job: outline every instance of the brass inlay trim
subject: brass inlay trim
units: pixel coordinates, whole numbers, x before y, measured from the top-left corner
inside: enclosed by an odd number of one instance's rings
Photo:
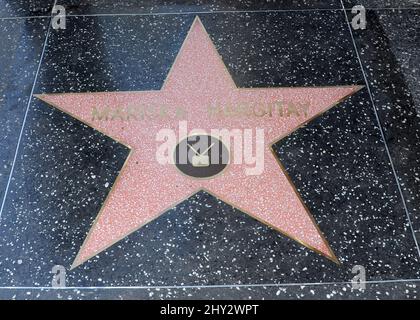
[[[264,224],[313,251],[340,265],[340,262],[329,245],[319,226],[302,199],[286,170],[274,152],[272,146],[277,142],[284,138],[330,109],[343,101],[364,87],[361,85],[347,85],[332,87],[333,86],[295,87],[242,88],[238,88],[231,76],[231,78],[235,90],[261,90],[285,88],[335,88],[339,87],[346,88],[355,88],[352,92],[333,104],[325,110],[315,115],[299,126],[288,132],[271,143],[270,148],[272,153],[284,174],[293,188],[294,191],[316,228],[324,243],[327,247],[331,256],[325,254],[307,243],[304,242],[265,221],[259,217],[245,210],[212,192],[204,188],[200,188],[174,204],[159,213],[153,218],[141,225],[134,228],[110,244],[103,247],[94,254],[77,263],[79,256],[90,237],[93,230],[102,213],[107,202],[119,181],[121,176],[134,149],[128,145],[106,134],[92,124],[86,121],[81,119],[73,114],[64,110],[58,106],[50,103],[41,93],[34,96],[61,111],[120,143],[131,150],[123,165],[107,196],[84,241],[70,269],[71,270],[77,267],[100,253],[152,221],[156,219],[166,212],[172,209],[198,192],[202,190],[245,213],[260,222]],[[193,26],[196,22],[200,23],[204,30],[206,30],[199,17],[196,16],[183,42],[162,86],[160,90],[130,91],[115,91],[119,93],[154,92],[163,90],[181,52],[186,42],[189,37]],[[112,93],[110,92],[84,92],[82,93],[65,93],[69,95]],[[220,54],[218,55],[228,75],[230,74]],[[215,51],[218,52],[207,31],[205,31]],[[55,95],[64,93],[50,93],[45,95]]]

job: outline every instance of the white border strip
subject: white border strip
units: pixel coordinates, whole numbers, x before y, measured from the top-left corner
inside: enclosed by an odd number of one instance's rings
[[[80,14],[74,14],[70,13],[66,15],[69,17],[75,16],[86,17],[94,16],[98,17],[115,16],[143,16],[166,15],[185,15],[192,14],[197,15],[197,14],[238,13],[265,13],[288,12],[297,12],[320,11],[340,11],[344,9],[340,8],[303,8],[301,9],[278,9],[256,10],[226,10],[192,11],[168,12],[149,12],[127,13],[114,13]],[[371,7],[364,7],[368,10],[420,10],[420,7],[377,7],[379,8]],[[35,16],[20,16],[0,17],[0,20],[21,19],[48,18],[51,16],[40,15],[40,16],[33,15]],[[351,7],[345,9],[350,11]]]
[[[20,145],[24,130],[27,117],[32,100],[36,83],[38,78],[39,73],[44,56],[46,49],[47,43],[49,38],[52,22],[52,11],[49,17],[50,19],[49,23],[48,28],[44,42],[43,47],[36,72],[31,91],[28,100],[23,120],[22,125],[18,139],[16,148],[9,176],[4,193],[0,209],[0,221],[1,219],[6,200],[14,170],[15,165]],[[57,0],[55,0],[54,5],[55,6]]]
[[[118,286],[88,287],[38,287],[0,287],[0,290],[65,290],[82,290],[86,289],[91,290],[114,290],[159,289],[200,289],[223,288],[239,288],[262,287],[294,287],[298,286],[302,287],[309,286],[322,286],[351,285],[354,283],[350,281],[346,281],[342,282],[329,282],[299,283],[288,283],[250,284],[238,284],[216,285],[192,285],[178,286],[174,285],[162,286]],[[372,281],[358,282],[356,283],[369,284],[391,284],[420,282],[420,279],[399,279],[397,280],[384,280]]]

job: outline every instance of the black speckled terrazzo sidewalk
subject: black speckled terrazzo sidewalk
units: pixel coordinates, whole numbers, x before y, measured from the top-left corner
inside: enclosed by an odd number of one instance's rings
[[[163,5],[158,1],[65,0],[60,3],[67,11],[65,31],[51,28],[51,11],[54,1],[0,1],[0,299],[419,299],[420,280],[420,3],[411,0],[367,1],[344,0],[255,2],[247,1],[170,1]],[[122,92],[159,90],[164,83],[191,25],[196,17],[200,19],[237,87],[248,88],[364,86],[360,90],[276,143],[272,149],[340,263],[335,263],[207,192],[202,190],[72,270],[72,264],[124,165],[129,153],[126,146],[37,98],[35,94]],[[352,5],[363,4],[367,9],[367,27],[363,30],[352,30]],[[63,266],[67,288],[52,288],[53,266]],[[354,266],[365,268],[365,290],[353,289]]]

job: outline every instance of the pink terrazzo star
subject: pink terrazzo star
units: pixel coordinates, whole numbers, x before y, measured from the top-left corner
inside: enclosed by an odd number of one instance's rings
[[[198,191],[202,189],[227,202],[302,244],[334,261],[338,261],[294,187],[272,153],[271,146],[273,142],[287,135],[311,119],[317,116],[348,96],[359,90],[360,86],[347,86],[312,88],[237,88],[204,28],[200,20],[196,18],[161,90],[132,92],[42,94],[37,97],[97,129],[131,148],[131,153],[74,261],[72,268],[78,266],[146,224]],[[222,174],[206,180],[200,180],[181,174],[173,164],[161,165],[156,160],[156,150],[159,144],[156,140],[156,133],[163,128],[178,130],[179,120],[174,117],[164,117],[146,121],[128,121],[120,119],[92,121],[92,106],[128,107],[138,105],[164,105],[169,107],[168,114],[175,113],[175,108],[182,106],[187,112],[184,119],[188,121],[189,127],[209,130],[214,128],[227,129],[263,128],[265,133],[264,170],[261,175],[245,175],[243,165],[230,164]],[[294,117],[231,117],[209,118],[203,107],[211,105],[236,105],[254,103],[261,105],[271,104],[277,101],[286,101],[295,105],[309,103],[307,113]]]

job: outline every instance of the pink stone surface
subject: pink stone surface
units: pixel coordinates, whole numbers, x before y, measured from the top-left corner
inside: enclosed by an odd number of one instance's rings
[[[74,262],[73,267],[78,266],[141,227],[199,190],[204,189],[308,247],[335,261],[335,256],[291,183],[271,152],[271,144],[276,140],[287,135],[312,118],[322,113],[346,97],[359,90],[359,86],[291,88],[265,88],[247,89],[237,88],[199,19],[196,18],[161,90],[132,92],[42,94],[38,98],[72,115],[131,148],[131,154],[113,187]],[[244,165],[230,164],[222,174],[210,179],[199,180],[180,174],[173,164],[161,165],[156,160],[156,150],[160,143],[156,141],[156,133],[163,128],[178,130],[179,120],[172,117],[146,121],[102,120],[92,121],[92,106],[124,107],[136,105],[164,105],[170,108],[168,114],[174,114],[176,107],[182,106],[187,112],[188,129],[199,128],[209,131],[213,129],[230,129],[261,128],[265,130],[265,157],[264,170],[261,175],[250,176],[245,174]],[[308,113],[293,117],[265,117],[209,118],[204,106],[215,105],[237,105],[243,103],[269,104],[279,100],[294,103],[309,103]]]

